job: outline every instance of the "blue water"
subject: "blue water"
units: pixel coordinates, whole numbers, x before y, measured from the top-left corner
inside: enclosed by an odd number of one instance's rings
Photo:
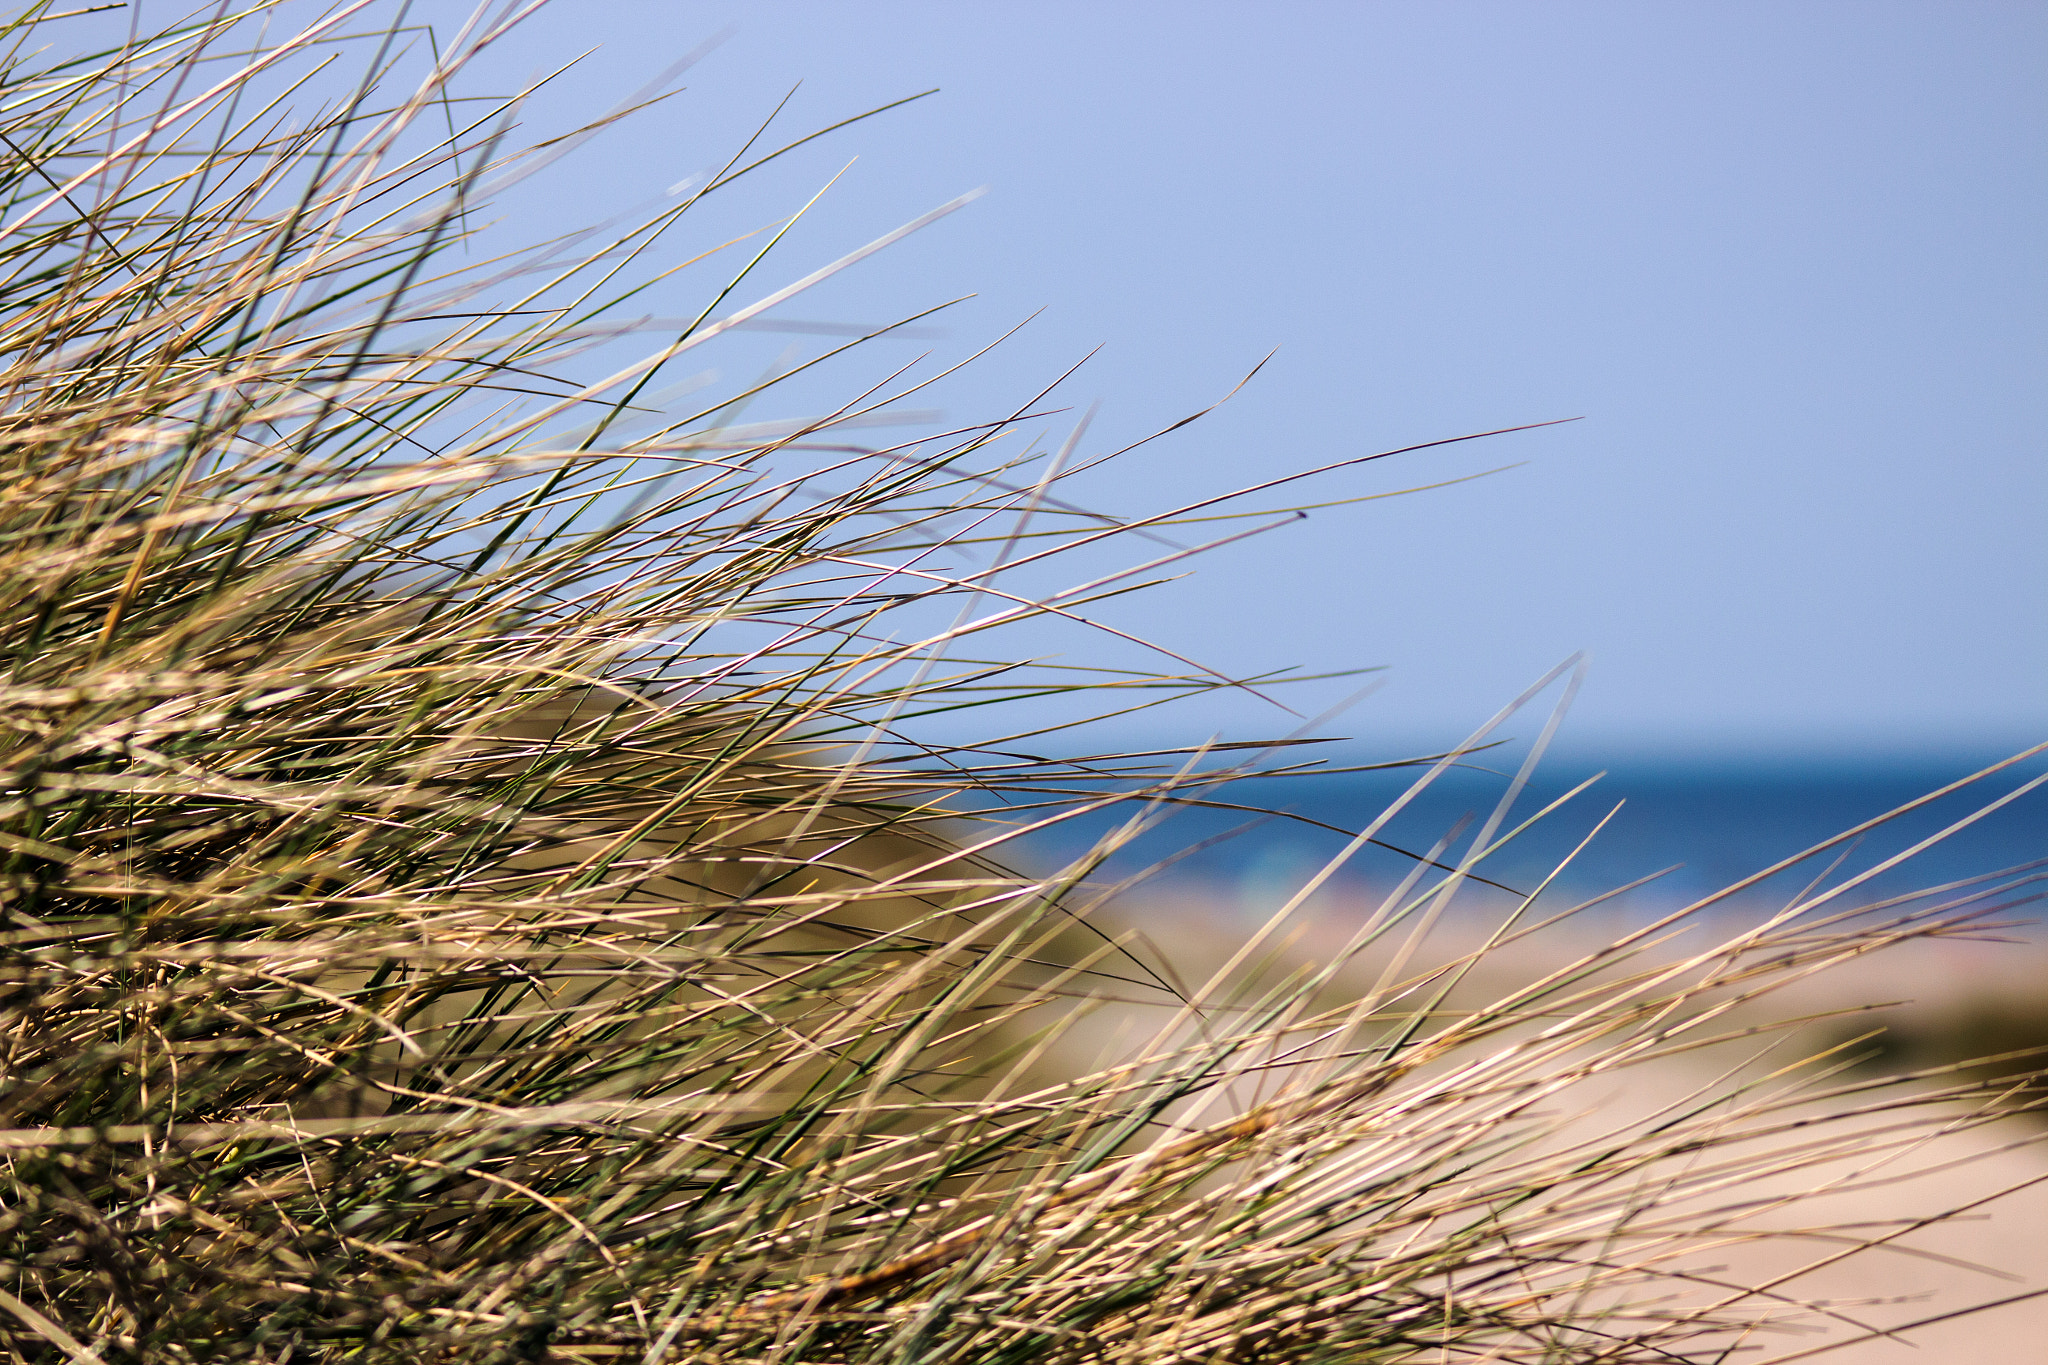
[[[1621,808],[1557,883],[1560,891],[1583,897],[1665,870],[1640,903],[1662,905],[1715,891],[1986,766],[1984,758],[1865,755],[1794,761],[1627,756],[1608,760],[1566,758],[1545,764],[1516,803],[1505,830],[1604,768],[1604,778],[1485,862],[1480,873],[1517,891],[1533,887],[1619,802]],[[1180,809],[1105,865],[1103,878],[1125,876],[1207,840],[1217,840],[1157,873],[1154,886],[1197,884],[1256,906],[1283,898],[1343,849],[1347,834],[1365,826],[1420,774],[1406,771],[1242,779],[1198,794],[1208,800],[1262,808],[1274,814],[1208,809]],[[2036,789],[1858,889],[1850,899],[1861,902],[2048,859],[2048,787]],[[1455,862],[1508,786],[1506,773],[1454,769],[1394,818],[1378,836],[1413,853],[1426,853],[1464,820],[1466,826],[1440,857]],[[2048,767],[2039,757],[1970,786],[1862,836],[1833,875],[1835,882],[1863,871],[2013,790]],[[1366,848],[1333,879],[1336,890],[1389,889],[1414,862],[1385,848]],[[1132,808],[1081,818],[1030,845],[1032,859],[1061,860],[1079,854]],[[1771,880],[1764,890],[1783,897],[1821,874],[1844,849],[1838,846]],[[2018,901],[2048,887],[2046,881],[2006,897],[2013,918],[2040,918],[2043,906]]]

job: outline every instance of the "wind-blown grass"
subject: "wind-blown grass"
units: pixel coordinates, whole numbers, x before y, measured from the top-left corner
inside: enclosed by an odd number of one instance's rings
[[[1099,927],[1098,853],[1049,877],[1014,872],[1007,850],[1035,824],[1119,800],[1141,821],[1249,766],[1285,770],[1293,748],[1039,758],[1040,735],[1003,733],[1003,702],[1068,691],[1108,712],[1235,681],[1169,662],[1157,676],[1022,669],[982,636],[1141,586],[1188,553],[1142,540],[1138,565],[1051,595],[1012,588],[1050,560],[1217,516],[1213,505],[1123,524],[1057,496],[1068,457],[1010,443],[1017,416],[886,448],[849,435],[923,385],[901,377],[803,422],[737,427],[748,390],[681,412],[652,406],[673,361],[796,294],[804,281],[745,300],[769,250],[754,242],[698,318],[594,380],[565,378],[638,335],[622,313],[693,206],[768,158],[737,159],[687,199],[585,244],[494,260],[460,255],[490,190],[540,164],[449,86],[507,20],[487,15],[442,42],[416,85],[397,81],[421,34],[359,34],[360,4],[279,38],[261,2],[95,55],[34,55],[65,32],[41,5],[11,24],[0,90],[0,639],[0,867],[0,1338],[19,1360],[1266,1361],[1718,1361],[1768,1319],[1836,1314],[1779,1285],[1713,1285],[1685,1259],[1698,1248],[1762,1235],[1757,1182],[1992,1122],[2013,1078],[1904,1089],[1895,1079],[1738,1071],[1681,1104],[1586,1134],[1549,1116],[1575,1084],[1757,1035],[1756,1001],[1808,974],[1905,941],[1969,929],[2012,898],[2024,875],[1874,907],[1818,886],[1704,951],[1670,948],[1694,906],[1493,1001],[1463,1000],[1466,973],[1567,911],[1527,894],[1476,955],[1420,950],[1510,826],[1505,802],[1466,854],[1431,851],[1319,971],[1276,978],[1264,962],[1285,915],[1201,985]],[[1054,1075],[1045,1059],[1110,997],[1160,1010],[1156,1035],[1092,1075]],[[915,743],[920,718],[963,707],[988,715],[988,742],[944,751]],[[1367,959],[1385,963],[1376,987],[1332,1004],[1331,983]],[[341,53],[363,73],[311,115]],[[1821,1259],[1892,1236],[1835,1229]]]

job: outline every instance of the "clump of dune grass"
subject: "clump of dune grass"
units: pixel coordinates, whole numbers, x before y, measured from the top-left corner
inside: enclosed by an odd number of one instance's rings
[[[1014,588],[1016,570],[1219,515],[1213,505],[1129,524],[1080,511],[1057,494],[1065,457],[1013,436],[1023,413],[890,447],[851,434],[924,382],[899,376],[801,421],[739,426],[750,388],[682,409],[655,401],[682,359],[854,259],[761,288],[781,227],[693,264],[720,274],[700,315],[651,338],[628,317],[648,280],[720,243],[682,245],[693,207],[775,153],[753,146],[687,199],[587,238],[502,258],[467,250],[490,192],[548,156],[520,150],[511,112],[453,87],[510,17],[487,13],[433,43],[362,4],[268,30],[261,0],[82,56],[45,5],[7,23],[0,79],[0,737],[0,1341],[19,1361],[1706,1362],[1814,1320],[1861,1331],[1854,1307],[1804,1302],[1795,1277],[1731,1285],[1700,1269],[1699,1252],[1758,1238],[1809,1237],[1817,1262],[1884,1248],[1898,1228],[1786,1227],[1784,1179],[1911,1158],[1928,1134],[1993,1124],[2017,1079],[1871,1077],[1782,1059],[1590,1130],[1560,1118],[1577,1086],[1770,1035],[1758,1001],[1818,970],[1915,939],[1983,929],[2025,876],[1858,907],[1855,880],[1816,886],[1699,948],[1672,945],[1711,899],[1482,1003],[1459,994],[1471,969],[1572,912],[1529,887],[1476,951],[1423,950],[1513,829],[1505,804],[1465,851],[1413,850],[1412,873],[1318,969],[1276,976],[1267,957],[1293,906],[1204,983],[1104,926],[1094,872],[1122,836],[1236,773],[1291,767],[1290,746],[1042,758],[1043,735],[1005,733],[1003,702],[1069,691],[1106,713],[1233,681],[1171,664],[1154,676],[1021,669],[992,631],[1082,612],[1186,555],[1140,539],[1137,566],[1050,596]],[[1132,822],[1074,867],[1025,876],[1008,851],[1037,825],[1121,802]],[[1153,1009],[1153,1033],[1088,1075],[1059,1075],[1046,1061],[1108,1001]],[[919,717],[964,707],[989,715],[986,744],[941,750],[917,744]],[[1369,960],[1378,984],[1332,1004],[1330,983]]]

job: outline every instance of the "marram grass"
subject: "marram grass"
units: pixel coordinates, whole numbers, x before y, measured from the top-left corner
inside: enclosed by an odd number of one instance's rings
[[[1096,854],[1048,878],[1009,870],[1017,833],[1088,803],[1200,801],[1220,770],[1202,750],[1050,760],[1004,703],[1066,691],[1108,713],[1228,679],[1020,669],[991,630],[1081,612],[1181,557],[1143,541],[1140,567],[1048,596],[1014,571],[1217,515],[1210,506],[1128,527],[1055,497],[1061,464],[1011,440],[1012,420],[883,448],[849,434],[920,386],[898,377],[799,423],[738,425],[753,390],[663,408],[684,356],[798,291],[754,286],[775,240],[684,245],[690,209],[772,155],[757,148],[644,221],[504,259],[476,247],[488,193],[546,158],[516,149],[504,106],[457,98],[452,82],[510,18],[488,12],[431,45],[376,6],[340,7],[299,31],[259,0],[94,54],[44,5],[9,22],[0,81],[0,870],[0,1347],[15,1361],[1254,1362],[1697,1362],[1795,1357],[1814,1341],[1773,1331],[1815,1321],[1858,1336],[1855,1307],[1802,1301],[1795,1277],[1743,1285],[1700,1270],[1699,1253],[1760,1238],[1803,1238],[1815,1262],[1881,1249],[1897,1229],[1787,1225],[1807,1173],[1910,1156],[1930,1133],[1990,1125],[2024,1078],[1899,1082],[1782,1060],[1593,1129],[1561,1119],[1575,1087],[1793,1028],[1757,1014],[1774,990],[1878,949],[1980,926],[2024,876],[1859,909],[1839,884],[1682,952],[1666,941],[1710,900],[1492,999],[1468,999],[1467,975],[1571,910],[1537,887],[1471,952],[1419,949],[1512,829],[1490,822],[1470,855],[1428,857],[1320,968],[1269,970],[1275,924],[1198,986],[1097,923]],[[700,275],[733,258],[700,315],[651,338],[628,318],[638,290],[683,259]],[[1148,1008],[1157,1030],[1089,1075],[1053,1063],[1111,999]],[[901,739],[923,714],[984,714],[988,743],[938,752]],[[1378,985],[1335,992],[1370,960]]]

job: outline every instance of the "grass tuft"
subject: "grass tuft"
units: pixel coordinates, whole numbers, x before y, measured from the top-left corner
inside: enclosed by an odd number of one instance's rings
[[[1214,502],[1124,524],[1059,497],[1066,457],[1020,439],[1022,415],[888,446],[860,439],[930,382],[895,374],[815,418],[741,424],[768,381],[681,405],[678,364],[856,257],[771,289],[754,285],[788,230],[677,253],[692,208],[776,155],[757,146],[646,219],[500,258],[478,222],[491,196],[575,140],[513,148],[517,103],[458,94],[463,69],[511,20],[486,11],[455,35],[361,27],[375,7],[339,8],[298,31],[256,0],[97,52],[61,56],[76,20],[34,4],[0,31],[0,1153],[0,1341],[17,1361],[1588,1362],[1723,1361],[1794,1322],[1865,1331],[1854,1308],[1803,1298],[1796,1273],[1744,1284],[1701,1268],[1731,1245],[1792,1240],[1822,1263],[1884,1249],[1898,1229],[1785,1223],[1814,1192],[1886,1179],[1931,1141],[2043,1103],[2012,1068],[1902,1079],[1774,1054],[1661,1104],[1575,1119],[1588,1088],[1804,1029],[1765,1008],[1773,993],[1880,949],[1973,931],[2024,891],[2025,874],[1868,906],[1837,882],[1696,945],[1714,897],[1492,994],[1469,985],[1575,911],[1528,891],[1473,947],[1434,949],[1509,827],[1504,806],[1466,853],[1433,852],[1318,963],[1275,969],[1294,904],[1197,985],[1106,918],[1095,869],[1146,821],[1238,774],[1300,766],[1293,746],[1043,758],[1046,733],[1007,714],[1051,695],[1112,715],[1236,681],[1170,659],[1154,674],[1022,666],[979,637],[1144,586],[1194,551],[1147,540],[1175,527],[1217,536]],[[1014,850],[1036,827],[1115,805],[1132,821],[1072,867],[1026,876]],[[629,309],[681,256],[714,278],[699,314],[655,336]],[[1121,1008],[1145,1027],[1099,1066],[1061,1067],[1072,1043]],[[962,709],[989,716],[983,744],[932,748],[921,722]],[[1059,563],[1089,566],[1077,588],[1026,591]],[[1098,554],[1129,542],[1137,565],[1103,575]],[[1417,761],[1426,783],[1459,754]]]

